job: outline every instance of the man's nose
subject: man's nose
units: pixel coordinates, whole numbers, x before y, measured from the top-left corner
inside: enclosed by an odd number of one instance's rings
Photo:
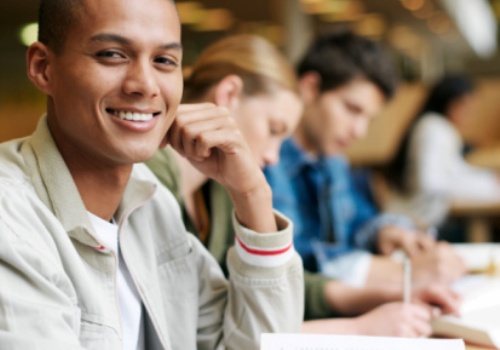
[[[141,61],[137,61],[130,65],[127,75],[123,84],[123,88],[125,93],[133,95],[138,95],[146,97],[156,97],[159,93],[159,88],[155,69],[149,62]]]
[[[355,140],[361,139],[362,138],[366,136],[368,128],[368,121],[363,118],[358,118],[352,129],[352,135]]]

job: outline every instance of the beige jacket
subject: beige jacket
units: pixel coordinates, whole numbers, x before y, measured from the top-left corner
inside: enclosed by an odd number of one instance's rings
[[[123,349],[116,289],[117,257],[111,252],[97,250],[102,244],[96,239],[85,208],[76,187],[43,119],[32,137],[0,144],[0,349]],[[225,279],[217,263],[195,237],[185,232],[179,208],[174,198],[156,179],[144,165],[136,165],[115,218],[119,226],[120,248],[143,301],[148,349],[257,349],[261,332],[295,332],[299,330],[303,313],[303,281],[301,260],[292,248],[287,255],[279,254],[279,259],[266,260],[266,255],[258,252],[280,251],[292,242],[292,224],[277,214],[280,231],[262,236],[241,226],[234,220],[235,231],[242,244],[229,252],[228,259],[231,281]]]

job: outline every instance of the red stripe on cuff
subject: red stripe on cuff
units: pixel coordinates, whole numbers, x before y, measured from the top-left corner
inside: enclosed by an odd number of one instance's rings
[[[244,244],[238,236],[239,235],[235,235],[237,240],[242,248],[246,251],[251,254],[264,256],[268,256],[279,255],[284,253],[291,249],[293,246],[293,242],[292,242],[287,246],[284,248],[276,250],[263,250],[251,248]]]

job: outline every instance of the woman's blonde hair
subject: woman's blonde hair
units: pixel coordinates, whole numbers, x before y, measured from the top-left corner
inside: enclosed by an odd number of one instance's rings
[[[292,67],[288,61],[278,49],[265,39],[255,35],[236,35],[218,41],[205,49],[193,65],[189,75],[185,80],[184,100],[189,102],[202,98],[209,88],[213,86],[229,75],[237,75],[243,80],[243,93],[249,96],[270,93],[280,87],[298,94],[298,85],[296,75]]]

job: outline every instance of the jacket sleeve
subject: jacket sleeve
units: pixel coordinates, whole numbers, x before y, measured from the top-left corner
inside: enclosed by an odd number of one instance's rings
[[[35,242],[29,242],[23,238],[29,235],[24,224],[34,222],[31,218],[26,217],[22,220],[12,220],[13,212],[8,222],[4,212],[0,212],[0,349],[30,350],[35,349],[80,349],[79,335],[80,327],[80,310],[77,306],[77,297],[60,267],[43,251],[51,248]]]
[[[336,313],[328,302],[325,295],[325,287],[332,279],[321,275],[321,274],[304,271],[305,297],[305,306],[304,319],[307,320],[325,318],[335,316]]]
[[[279,231],[275,233],[259,234],[239,225],[233,213],[233,221],[236,233],[236,244],[228,253],[227,261],[230,275],[227,305],[224,314],[224,346],[229,349],[259,349],[260,337],[261,333],[286,332],[299,332],[303,320],[304,304],[304,286],[302,262],[300,258],[293,248],[292,231],[292,223],[280,214],[276,214]]]
[[[383,227],[390,226],[397,226],[409,230],[416,228],[414,222],[409,218],[404,216],[391,213],[379,213],[374,203],[371,202],[369,198],[356,187],[351,174],[345,173],[348,183],[348,187],[350,190],[350,195],[356,207],[355,214],[352,224],[353,235],[352,237],[354,246],[376,253],[378,234]]]

